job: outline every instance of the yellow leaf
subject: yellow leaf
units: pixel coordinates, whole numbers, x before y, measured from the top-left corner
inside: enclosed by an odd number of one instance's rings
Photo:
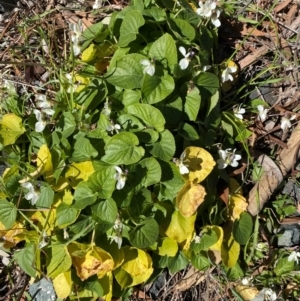
[[[4,115],[0,123],[0,143],[4,146],[10,145],[15,143],[18,137],[22,135],[25,131],[25,129],[22,124],[22,119],[16,115],[12,113]]]
[[[165,234],[170,238],[171,238],[179,243],[190,243],[188,242],[192,239],[194,232],[194,225],[196,218],[196,214],[190,217],[185,217],[178,211],[174,211],[172,215],[171,221]]]
[[[50,177],[53,173],[52,157],[47,145],[45,144],[40,147],[40,148],[37,155],[37,166],[40,173],[40,174],[44,174],[46,177]]]
[[[51,235],[52,232],[55,226],[56,220],[56,209],[50,209],[50,214],[48,210],[46,211],[37,211],[32,215],[30,216],[30,220],[34,221],[37,225],[41,231],[45,231],[47,235]]]
[[[72,262],[76,269],[78,277],[83,281],[96,274],[100,278],[104,276],[113,269],[114,265],[113,259],[112,259],[111,255],[104,250],[99,247],[95,246],[91,246],[86,244],[81,244],[76,242],[72,242],[68,247],[69,252],[72,258]]]
[[[69,184],[72,188],[74,188],[82,181],[87,181],[92,174],[94,173],[94,169],[93,165],[91,161],[87,161],[83,162],[77,163],[72,163],[68,168],[66,172],[65,176]]]
[[[233,221],[239,218],[242,212],[245,212],[247,209],[248,204],[247,204],[246,200],[242,195],[238,194],[234,194],[229,197],[229,201],[228,206],[230,218]]]
[[[54,184],[53,182],[51,185],[52,189],[57,192],[58,191],[63,191],[67,186],[68,188],[69,184],[66,178],[62,177],[60,177],[57,182],[57,183]]]
[[[253,286],[246,286],[241,284],[237,284],[239,285],[236,285],[235,289],[241,296],[244,300],[249,301],[255,298],[256,296],[259,292],[257,288]]]
[[[99,280],[100,283],[104,291],[104,295],[105,294],[102,298],[103,299],[106,301],[111,301],[112,299],[112,293],[113,277],[112,272],[110,272],[106,274],[106,276],[100,279]],[[106,292],[108,289],[108,293]]]
[[[179,192],[176,198],[176,205],[177,207],[180,211],[183,216],[188,217],[189,217],[195,214],[199,206],[204,200],[204,198],[206,194],[205,189],[202,185],[196,184],[192,184],[192,183],[188,181],[183,186]]]
[[[224,233],[222,228],[217,226],[205,226],[203,230],[204,233],[209,230],[215,232],[218,238],[217,242],[209,247],[209,250],[216,251],[221,251],[222,242],[223,242]]]
[[[63,191],[59,193],[59,195],[61,198],[62,202],[68,205],[71,205],[73,201],[73,195],[71,191],[69,190],[71,189],[64,189]]]
[[[232,222],[228,223],[224,226],[224,233],[225,233],[222,245],[221,252],[222,262],[223,260],[224,265],[230,268],[234,266],[236,263],[239,257],[240,250],[240,246],[234,239],[232,231]]]
[[[184,174],[183,177],[187,182],[188,180],[194,184],[202,182],[211,172],[216,163],[210,153],[208,153],[205,149],[198,147],[190,146],[192,147],[187,147],[185,151],[185,157],[184,161],[186,162],[188,166],[189,172],[188,174]]]
[[[71,294],[72,290],[72,285],[71,272],[69,269],[69,271],[59,274],[58,276],[53,279],[53,284],[56,294],[59,299],[63,299],[68,297]]]
[[[11,229],[7,230],[5,229],[4,224],[3,226],[1,222],[0,225],[0,236],[3,240],[4,241],[4,245],[2,245],[6,248],[10,248],[13,247],[18,243],[25,239],[18,238],[17,235],[23,233],[25,230],[23,224],[19,223],[20,222],[15,222],[14,226]]]
[[[168,237],[163,237],[158,243],[158,253],[160,256],[164,256],[166,255],[169,257],[173,257],[177,254],[178,250],[178,245],[176,241]]]
[[[89,85],[90,79],[88,77],[84,77],[78,74],[75,74],[75,80],[77,84],[76,92],[78,93],[82,91],[84,89]]]
[[[117,281],[123,289],[124,288],[131,287],[142,283],[149,279],[149,278],[153,272],[151,256],[142,250],[131,247],[125,246],[127,247],[122,248],[125,256],[123,264],[115,270],[114,274]]]
[[[83,62],[87,62],[91,61],[96,58],[97,48],[95,44],[91,43],[88,48],[85,49],[82,54],[81,59]]]

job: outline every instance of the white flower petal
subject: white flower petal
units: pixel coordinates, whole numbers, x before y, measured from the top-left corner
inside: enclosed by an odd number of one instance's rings
[[[150,61],[145,59],[143,60],[141,60],[140,63],[145,66],[147,66],[151,65]]]
[[[189,60],[185,58],[184,58],[180,60],[179,65],[182,70],[184,70],[188,67],[189,63]]]
[[[124,188],[126,180],[125,180],[122,176],[117,182],[116,188],[119,190],[122,190],[120,189]]]
[[[189,168],[188,170],[187,166],[185,166],[182,162],[179,166],[180,175],[181,174],[188,174],[189,172]]]
[[[181,55],[186,56],[187,52],[186,54],[186,49],[184,47],[180,46],[179,49],[179,51],[183,54]]]
[[[220,27],[221,25],[221,21],[220,23],[219,19],[215,18],[217,19],[211,19],[212,24],[216,27]]]
[[[46,123],[42,121],[40,121],[36,123],[35,126],[35,131],[38,132],[43,132],[44,128],[45,130]]]
[[[219,150],[218,153],[220,157],[220,159],[225,160],[226,160],[227,156],[227,155],[226,151],[222,150]]]
[[[124,173],[123,172],[122,169],[118,166],[114,166],[115,170],[120,174]]]
[[[40,111],[36,109],[34,109],[34,113],[36,117],[37,120],[40,121],[42,120],[42,115]]]

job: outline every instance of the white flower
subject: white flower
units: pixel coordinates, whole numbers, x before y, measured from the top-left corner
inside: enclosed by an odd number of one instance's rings
[[[195,235],[194,239],[193,239],[195,243],[200,243],[200,238],[201,240],[200,236],[196,235]]]
[[[286,116],[282,117],[281,120],[281,129],[284,130],[285,130],[291,127],[292,126],[291,124],[291,120],[294,120],[296,117],[296,115],[291,116],[290,118]]]
[[[69,28],[71,32],[71,38],[73,50],[74,55],[77,56],[80,52],[79,39],[82,33],[82,23],[80,19],[77,24],[75,23],[71,23],[69,24]]]
[[[268,109],[264,109],[264,106],[260,105],[258,105],[257,108],[259,113],[258,116],[262,123],[263,122],[268,118],[268,111],[269,111]]]
[[[190,56],[194,54],[191,52],[186,52],[186,49],[180,45],[179,50],[182,54],[185,57],[179,61],[179,65],[182,70],[186,69],[188,66],[190,62]]]
[[[38,132],[43,132],[43,131],[45,128],[46,124],[47,124],[45,120],[43,120],[42,115],[42,113],[38,110],[35,109],[34,112],[35,115],[37,120],[39,121],[37,123],[36,121],[35,127],[35,131]]]
[[[246,277],[241,280],[242,284],[246,286],[249,286],[251,283],[251,281],[253,277],[249,276],[251,277]]]
[[[121,190],[125,185],[125,183],[127,179],[127,173],[123,172],[121,168],[117,166],[114,166],[114,167],[117,172],[114,176],[114,179],[118,181],[117,182],[116,188],[119,190]]]
[[[140,63],[144,66],[146,67],[143,70],[144,75],[146,73],[151,76],[153,76],[155,72],[155,67],[153,63],[152,63],[148,60],[141,60]]]
[[[211,17],[213,12],[216,8],[216,3],[208,0],[204,3],[201,1],[199,1],[199,7],[196,11],[199,16],[209,18]]]
[[[93,9],[98,9],[102,7],[102,0],[95,0],[95,2],[93,6]]]
[[[174,158],[173,161],[179,168],[180,174],[187,174],[189,173],[188,164],[184,164],[185,156],[186,156],[186,152],[183,152],[180,157],[180,159],[178,159]]]
[[[46,232],[47,231],[43,231],[42,235],[42,239],[39,243],[38,248],[41,249],[48,245],[50,242],[50,240]]]
[[[233,110],[235,117],[241,120],[243,120],[243,114],[246,112],[244,108],[241,108],[242,105],[238,105],[240,106],[235,106],[233,109]]]
[[[39,197],[39,195],[35,190],[33,186],[30,182],[26,182],[21,184],[22,187],[28,189],[28,192],[24,195],[26,196],[24,196],[26,200],[31,200],[31,204],[34,206],[37,201]]]
[[[219,18],[221,11],[217,9],[217,10],[214,11],[211,17],[211,21],[215,27],[219,27],[221,26],[221,22],[220,22]]]
[[[102,111],[102,112],[104,115],[109,117],[111,113],[111,104],[107,99],[105,103],[104,102],[104,107]]]
[[[232,75],[231,74],[236,72],[237,71],[237,67],[235,66],[231,66],[233,67],[228,67],[223,70],[222,73],[221,78],[223,83],[229,80],[232,81],[234,80]]]
[[[63,231],[63,238],[66,240],[70,239],[69,238],[69,233],[68,233],[66,228],[64,228]]]
[[[220,157],[221,158],[217,160],[219,170],[220,169],[224,169],[229,165],[233,166],[231,167],[236,167],[238,166],[238,162],[237,161],[241,159],[241,155],[235,154],[236,149],[234,149],[231,153],[231,149],[227,149],[225,150],[219,150],[218,152]]]
[[[112,135],[114,131],[117,133],[119,133],[119,131],[121,128],[122,127],[118,124],[115,124],[111,122],[111,125],[108,125],[106,128],[107,131],[111,132]]]
[[[117,243],[119,249],[121,248],[122,242],[122,238],[121,236],[113,235],[112,236],[108,236],[109,239],[111,240],[110,243],[115,242]]]
[[[41,108],[44,113],[51,116],[55,113],[55,111],[51,109],[51,103],[47,100],[45,95],[41,94],[37,94],[36,96],[36,100],[38,100],[37,105],[38,108]]]
[[[10,261],[9,257],[10,257],[9,253],[6,252],[0,249],[0,255],[2,258],[2,262],[5,266],[9,266],[8,265]]]
[[[298,265],[298,257],[300,257],[300,252],[293,251],[289,256],[288,259],[289,263],[291,261],[295,261]]]
[[[75,85],[74,83],[72,74],[68,73],[64,76],[67,78],[69,85],[67,89],[67,93],[74,93],[76,91],[77,87],[76,83]]]
[[[277,296],[275,292],[271,289],[265,289],[264,294],[264,300],[269,301],[275,301],[277,298]]]

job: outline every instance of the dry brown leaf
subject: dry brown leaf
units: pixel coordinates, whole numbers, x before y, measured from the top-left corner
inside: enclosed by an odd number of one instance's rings
[[[300,122],[297,126],[293,131],[289,140],[287,144],[288,148],[282,150],[277,158],[278,166],[273,162],[269,160],[264,159],[263,161],[269,162],[264,166],[265,172],[249,193],[249,201],[248,211],[254,216],[258,214],[264,205],[273,193],[277,188],[287,173],[293,166],[299,157],[300,139]]]
[[[238,62],[240,66],[241,71],[242,70],[246,67],[250,65],[259,59],[269,51],[268,47],[264,45],[252,53],[248,55],[244,58]]]
[[[289,5],[290,2],[292,2],[292,0],[288,0],[284,1],[275,6],[274,11],[276,13],[277,13]]]

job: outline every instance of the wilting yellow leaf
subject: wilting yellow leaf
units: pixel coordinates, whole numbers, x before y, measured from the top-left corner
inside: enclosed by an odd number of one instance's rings
[[[90,176],[94,173],[94,169],[93,165],[91,161],[87,161],[83,162],[77,163],[72,163],[68,168],[66,172],[65,176],[69,184],[72,188],[74,188],[82,181],[87,181]]]
[[[234,194],[229,197],[229,202],[228,206],[230,218],[233,221],[239,218],[242,212],[245,212],[247,209],[248,204],[247,204],[246,200],[243,196],[238,194]]]
[[[45,144],[40,147],[40,148],[37,155],[37,170],[38,170],[40,174],[44,174],[45,175],[48,183],[53,173],[52,157],[49,149],[47,145]],[[54,180],[52,179],[51,179],[52,182]]]
[[[153,272],[152,263],[151,257],[145,251],[131,247],[125,246],[127,247],[122,248],[125,256],[123,264],[115,270],[114,274],[117,281],[123,289],[124,288],[131,287],[142,283],[146,281],[150,277]]]
[[[189,172],[188,174],[184,174],[183,177],[187,182],[188,180],[194,184],[202,182],[211,172],[216,163],[210,153],[205,150],[205,149],[198,147],[190,146],[192,147],[187,147],[185,151],[185,157],[184,162],[186,162],[188,166]]]
[[[83,281],[96,274],[100,278],[113,269],[114,265],[113,259],[112,259],[111,255],[104,250],[99,247],[95,246],[91,246],[86,244],[81,244],[76,242],[72,242],[68,247],[69,252],[72,258],[72,262],[76,269],[78,277]]]
[[[237,284],[239,285],[236,285],[235,289],[241,296],[244,300],[249,301],[255,298],[256,296],[259,292],[257,288],[253,286],[246,286],[241,284]]]
[[[95,44],[91,43],[88,48],[85,49],[82,53],[81,60],[84,62],[88,62],[94,60],[96,58],[97,48]]]
[[[194,232],[194,225],[196,218],[196,214],[190,217],[185,217],[178,211],[174,211],[172,215],[171,221],[166,231],[166,235],[179,243],[190,243],[188,242],[192,239]]]
[[[18,137],[22,135],[25,131],[25,129],[22,124],[22,119],[16,115],[12,113],[3,116],[2,120],[0,122],[0,143],[4,146],[10,145],[15,143]]]
[[[17,237],[17,235],[23,233],[25,230],[23,224],[19,223],[20,222],[15,222],[14,226],[11,229],[7,230],[5,228],[2,224],[1,222],[0,225],[0,236],[3,240],[4,241],[4,245],[2,245],[6,248],[10,248],[13,247],[18,243],[24,239]]]
[[[221,250],[221,255],[224,265],[230,268],[233,267],[236,263],[239,257],[240,249],[240,245],[234,239],[232,231],[232,222],[228,223],[224,226],[224,237]]]
[[[66,178],[62,177],[60,177],[57,182],[58,183],[51,183],[51,186],[53,190],[57,192],[58,191],[63,191],[67,186],[68,188],[69,184]]]
[[[158,253],[160,256],[164,256],[166,255],[169,257],[173,257],[177,254],[178,250],[178,245],[176,241],[171,238],[167,237],[163,237],[158,243]]]
[[[76,84],[77,85],[76,92],[78,93],[82,91],[84,89],[89,85],[90,79],[88,77],[84,77],[78,74],[75,74],[75,78]]]
[[[53,284],[57,297],[61,299],[68,298],[66,297],[70,296],[72,289],[72,285],[71,272],[69,269],[69,271],[59,274],[58,276],[53,279]]]
[[[198,184],[192,184],[192,183],[188,181],[183,186],[179,192],[176,198],[176,205],[177,207],[180,211],[183,216],[188,217],[189,217],[195,214],[199,206],[204,200],[206,193],[205,189],[202,185]]]
[[[218,238],[217,242],[209,247],[209,250],[216,251],[221,251],[222,242],[223,242],[224,233],[222,228],[217,226],[205,226],[203,230],[203,232],[208,231],[206,230],[210,230],[214,232],[215,232]]]
[[[48,210],[46,211],[37,211],[32,215],[30,216],[30,220],[34,221],[37,225],[41,231],[45,231],[47,235],[51,235],[52,232],[55,226],[56,220],[56,209],[50,209],[50,214]]]

